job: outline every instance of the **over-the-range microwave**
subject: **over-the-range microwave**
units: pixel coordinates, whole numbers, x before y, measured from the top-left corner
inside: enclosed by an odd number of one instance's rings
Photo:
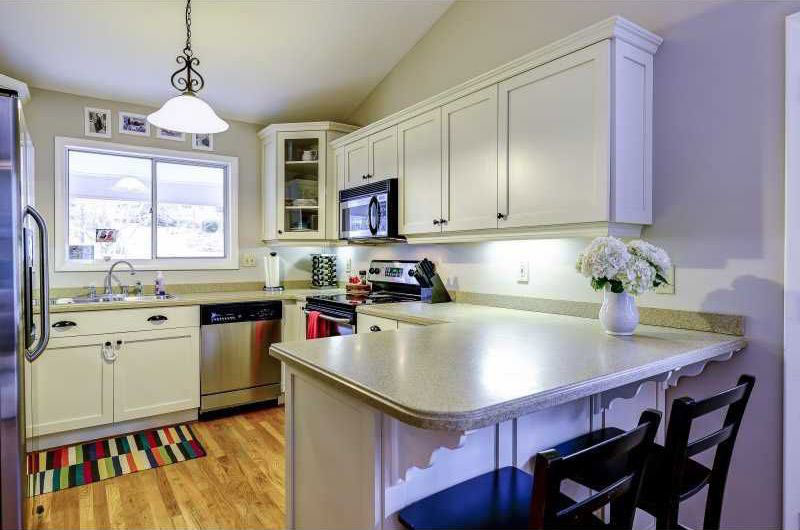
[[[366,243],[378,243],[384,241],[401,241],[405,239],[398,234],[398,178],[390,178],[376,182],[339,191],[340,219],[340,239]]]

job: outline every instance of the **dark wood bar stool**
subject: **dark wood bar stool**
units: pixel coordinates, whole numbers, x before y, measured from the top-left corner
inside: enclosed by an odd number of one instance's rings
[[[406,528],[459,528],[515,529],[524,528],[631,528],[648,455],[661,419],[661,412],[648,410],[642,413],[637,427],[570,454],[562,454],[552,449],[538,453],[534,459],[534,477],[515,467],[507,467],[478,476],[411,504],[399,512],[399,519]],[[610,460],[619,463],[607,476],[607,480],[602,488],[588,498],[577,502],[560,492],[562,480],[580,469]],[[606,524],[592,513],[610,504],[610,524]]]
[[[755,380],[753,376],[741,375],[736,386],[700,401],[685,397],[673,401],[664,446],[653,444],[638,506],[656,518],[656,526],[659,530],[666,529],[683,528],[678,522],[679,506],[681,502],[693,496],[707,486],[708,490],[703,529],[719,530],[725,486],[736,438]],[[689,441],[693,420],[728,406],[721,428],[694,441]],[[568,478],[593,489],[601,488],[608,474],[615,472],[606,466],[594,467],[578,470]],[[613,438],[624,431],[614,428],[605,428],[592,438],[592,434],[569,441],[556,447],[556,451],[574,451],[598,442],[598,438]],[[716,446],[716,451],[713,464],[710,468],[690,458]]]

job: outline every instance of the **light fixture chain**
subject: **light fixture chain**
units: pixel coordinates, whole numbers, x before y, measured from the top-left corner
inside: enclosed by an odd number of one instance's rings
[[[186,11],[185,9],[186,32],[186,46],[184,49],[184,53],[189,56],[192,56],[191,43],[191,0],[187,0]]]
[[[186,45],[183,50],[183,54],[176,57],[176,62],[183,66],[174,72],[171,77],[171,83],[175,88],[184,93],[192,95],[202,89],[204,85],[204,80],[202,76],[195,68],[201,63],[193,54],[191,47],[191,0],[187,0],[185,12],[186,32]]]

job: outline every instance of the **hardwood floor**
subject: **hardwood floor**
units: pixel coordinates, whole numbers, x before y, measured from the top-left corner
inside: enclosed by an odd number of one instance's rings
[[[26,527],[34,528],[284,528],[284,411],[282,406],[248,411],[191,425],[207,453],[206,457],[131,474],[35,497],[26,501]]]

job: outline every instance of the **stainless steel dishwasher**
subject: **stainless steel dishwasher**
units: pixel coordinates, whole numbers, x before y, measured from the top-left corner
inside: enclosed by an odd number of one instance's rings
[[[281,390],[281,371],[280,362],[269,355],[270,344],[281,341],[282,302],[278,301],[267,301],[208,305],[201,306],[201,413],[251,403],[266,401],[279,398]]]

